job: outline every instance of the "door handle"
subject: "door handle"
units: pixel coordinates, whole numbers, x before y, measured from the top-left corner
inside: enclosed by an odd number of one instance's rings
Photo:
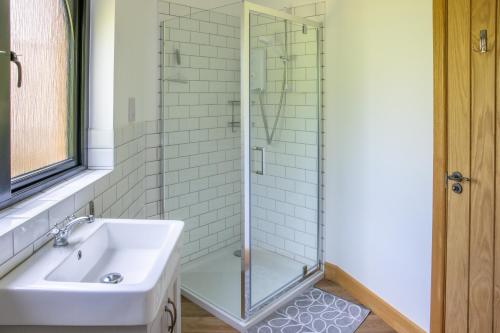
[[[458,171],[454,171],[452,174],[447,176],[447,179],[451,181],[458,182],[469,182],[471,179],[467,177],[465,177]]]
[[[251,148],[256,151],[260,151],[261,153],[261,170],[254,172],[259,175],[264,175],[265,173],[265,164],[266,166],[265,159],[265,147],[255,146]]]
[[[22,65],[18,57],[20,56],[15,53],[16,52],[11,51],[10,54],[10,60],[16,65],[18,74],[17,86],[19,89],[22,85],[22,77],[23,79],[22,70]]]

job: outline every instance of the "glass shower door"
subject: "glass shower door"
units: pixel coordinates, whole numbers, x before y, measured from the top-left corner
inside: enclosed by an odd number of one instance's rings
[[[246,254],[248,273],[246,310],[256,309],[292,284],[300,281],[318,267],[319,147],[319,87],[318,26],[304,23],[286,15],[274,15],[273,11],[250,9],[248,14],[249,36],[248,54],[249,68],[247,133],[248,137],[248,214],[249,224],[246,228],[248,248]]]

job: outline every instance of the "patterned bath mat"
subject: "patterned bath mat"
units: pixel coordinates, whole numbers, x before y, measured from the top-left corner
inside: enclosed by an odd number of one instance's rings
[[[272,314],[263,321],[255,325],[248,330],[248,333],[354,333],[366,318],[370,311],[365,307],[358,305],[316,288],[312,288]]]

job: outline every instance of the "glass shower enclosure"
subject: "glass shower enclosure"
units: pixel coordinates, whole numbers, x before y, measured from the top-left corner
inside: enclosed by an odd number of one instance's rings
[[[292,283],[300,281],[319,268],[318,242],[319,230],[318,216],[319,194],[319,73],[319,30],[317,24],[251,3],[247,3],[244,7],[242,30],[242,118],[243,128],[247,130],[242,139],[244,143],[244,220],[246,221],[243,242],[244,254],[242,267],[245,274],[245,282],[242,286],[245,303],[243,314],[251,313],[277,293],[287,289]],[[277,254],[272,261],[261,252],[269,252]]]
[[[202,9],[172,4],[161,25],[161,53],[162,173],[163,218],[185,220],[184,245],[181,280],[184,295],[239,328],[244,327],[294,293],[321,277],[321,132],[321,24],[248,1],[213,9]]]

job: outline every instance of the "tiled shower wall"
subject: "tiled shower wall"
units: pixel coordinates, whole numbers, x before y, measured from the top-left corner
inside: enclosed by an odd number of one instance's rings
[[[181,219],[187,223],[184,235],[185,254],[183,260],[187,262],[223,247],[239,241],[241,221],[240,212],[240,130],[228,127],[231,117],[230,100],[239,100],[239,18],[159,0],[159,21],[164,23],[162,47],[166,55],[164,77],[173,80],[165,83],[163,136],[165,145],[164,156],[164,180],[165,212],[167,217]],[[276,142],[267,147],[269,175],[259,179],[254,177],[253,236],[254,246],[264,248],[308,264],[315,263],[317,248],[317,184],[318,178],[317,157],[317,109],[315,72],[316,48],[313,31],[304,36],[292,32],[290,53],[294,55],[290,73],[292,92],[288,94],[288,104],[278,128]],[[271,125],[278,100],[282,74],[278,60],[269,53],[268,81],[269,93],[264,98]],[[292,14],[319,21],[323,20],[325,2],[317,2],[289,9]],[[259,109],[255,108],[258,95],[253,95],[254,130],[259,145],[267,146]],[[262,22],[263,36],[277,27],[269,22]],[[235,119],[240,120],[239,107],[235,107]],[[179,49],[180,63],[175,51]]]
[[[229,125],[233,118],[239,122],[239,104],[232,105],[230,101],[239,101],[240,78],[239,73],[240,68],[239,53],[240,43],[239,18],[223,14],[159,1],[160,20],[163,24],[164,75],[163,133],[164,147],[164,207],[166,219],[179,219],[185,222],[183,257],[184,263],[239,241],[241,221],[240,210],[241,152],[239,127]]]
[[[326,1],[316,1],[311,3],[298,6],[291,8],[291,15],[297,16],[305,18],[319,22],[324,22],[325,15],[326,11]]]
[[[270,145],[267,141],[261,113],[259,93],[251,92],[252,145],[266,147],[267,168],[265,175],[252,174],[252,241],[254,245],[289,257],[303,263],[313,265],[317,259],[318,221],[318,116],[318,70],[316,66],[318,53],[316,29],[310,28],[304,33],[301,25],[288,23],[289,87],[286,97],[286,105],[282,111],[274,139]],[[261,15],[251,15],[251,48],[266,48],[267,78],[266,92],[261,95],[270,133],[278,111],[283,79],[283,61],[278,57],[284,54],[284,21]],[[320,19],[322,4],[312,4],[291,9],[297,15],[317,14]],[[254,168],[260,169],[260,152],[253,152]],[[263,42],[270,42],[274,46],[270,47]]]

